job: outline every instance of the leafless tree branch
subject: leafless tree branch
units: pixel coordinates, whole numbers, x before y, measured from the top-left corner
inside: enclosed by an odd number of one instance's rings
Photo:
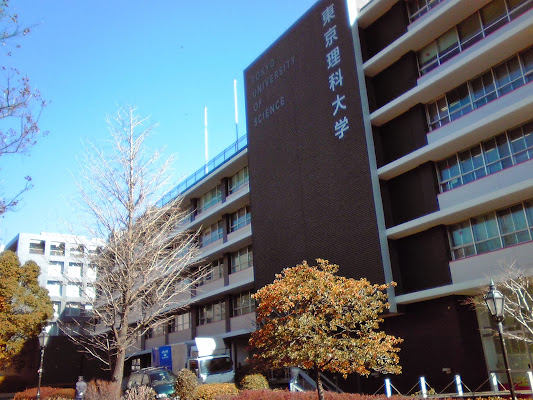
[[[106,237],[106,242],[103,251],[90,262],[97,266],[97,277],[94,284],[96,296],[91,302],[96,326],[84,331],[82,336],[70,335],[73,339],[84,346],[90,354],[107,363],[110,354],[114,380],[121,382],[126,350],[132,347],[148,329],[167,323],[172,316],[171,311],[182,307],[190,297],[190,291],[203,278],[188,267],[197,257],[197,232],[190,232],[182,229],[189,219],[189,212],[183,209],[179,198],[161,207],[155,206],[154,195],[166,181],[166,171],[171,160],[160,163],[160,152],[148,153],[145,144],[154,126],[148,123],[148,118],[140,118],[132,107],[122,109],[114,116],[107,119],[111,138],[111,151],[106,151],[89,144],[83,163],[83,176],[78,185],[83,203],[93,222],[91,234],[97,237]]]

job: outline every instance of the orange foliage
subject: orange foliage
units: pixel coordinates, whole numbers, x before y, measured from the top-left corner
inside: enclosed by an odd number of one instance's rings
[[[378,325],[382,322],[381,314],[388,308],[386,289],[395,284],[372,285],[365,279],[356,280],[337,276],[338,266],[330,263],[326,260],[318,259],[316,266],[309,266],[305,260],[302,264],[284,270],[278,275],[273,283],[260,289],[253,297],[258,301],[257,314],[258,330],[251,335],[250,344],[256,351],[252,360],[257,364],[275,368],[297,366],[307,370],[324,371],[339,373],[345,376],[354,372],[363,375],[368,375],[372,370],[384,373],[401,373],[397,345],[404,340],[381,332]]]

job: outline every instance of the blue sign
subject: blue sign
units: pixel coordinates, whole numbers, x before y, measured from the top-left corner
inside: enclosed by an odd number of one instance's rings
[[[161,346],[163,347],[159,347],[159,366],[163,367],[167,367],[172,370],[172,357],[171,346]]]

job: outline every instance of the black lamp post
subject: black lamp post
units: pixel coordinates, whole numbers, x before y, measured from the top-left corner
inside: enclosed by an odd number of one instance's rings
[[[40,365],[38,371],[38,384],[36,396],[36,400],[40,400],[41,396],[40,392],[41,386],[41,381],[43,369],[43,364],[45,348],[46,348],[49,338],[48,330],[45,327],[38,336],[39,340],[40,350]]]
[[[490,283],[489,293],[485,294],[484,299],[491,315],[497,322],[498,331],[501,344],[505,367],[510,388],[510,392],[512,400],[516,400],[516,397],[508,359],[507,352],[503,336],[503,326],[502,322],[504,318],[504,303],[505,297],[501,292],[497,290],[492,279]]]

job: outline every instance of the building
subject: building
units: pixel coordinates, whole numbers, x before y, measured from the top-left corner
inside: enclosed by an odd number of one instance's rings
[[[417,372],[442,387],[451,374],[460,373],[473,390],[486,379],[488,371],[498,371],[499,380],[506,382],[501,351],[488,329],[491,323],[486,314],[472,312],[462,302],[463,296],[475,294],[493,278],[501,276],[501,264],[514,262],[525,272],[533,268],[533,83],[533,2],[500,0],[467,2],[463,1],[375,1],[361,9],[353,37],[359,37],[360,58],[357,69],[368,93],[368,109],[364,108],[365,130],[373,139],[376,164],[372,172],[378,176],[385,227],[381,232],[386,235],[393,278],[398,284],[395,297],[399,315],[388,320],[386,325],[406,339],[402,356],[406,366],[416,366]],[[531,348],[510,342],[511,365],[521,379],[533,364]],[[510,322],[507,329],[518,329]]]
[[[405,339],[400,356],[405,373],[391,380],[405,394],[423,374],[431,385],[442,390],[459,373],[470,389],[488,388],[488,373],[493,371],[505,382],[501,350],[490,333],[488,317],[464,305],[464,299],[487,285],[490,278],[499,279],[501,262],[515,262],[524,272],[533,269],[533,45],[533,0],[373,0],[361,9],[353,25],[349,25],[345,0],[320,0],[245,71],[248,134],[161,199],[163,204],[180,193],[193,212],[188,228],[201,228],[201,259],[211,267],[211,274],[190,299],[188,312],[182,313],[167,327],[144,338],[138,358],[158,346],[190,341],[196,336],[217,336],[225,339],[237,365],[245,361],[247,337],[254,328],[254,306],[249,294],[271,281],[282,268],[320,257],[341,265],[341,274],[356,278],[364,276],[375,282],[395,281],[399,285],[388,293],[392,309],[385,322],[385,330]],[[514,371],[530,370],[533,364],[531,348],[512,342],[509,354]],[[372,376],[368,379],[347,381],[347,390],[372,392],[383,384],[383,376]]]
[[[59,318],[65,323],[65,327],[75,332],[80,329],[76,322],[83,322],[87,300],[94,297],[94,289],[93,284],[96,277],[96,269],[90,262],[90,256],[96,254],[104,242],[98,239],[89,239],[85,237],[72,235],[43,232],[40,234],[20,233],[6,245],[6,249],[16,253],[22,264],[31,260],[35,261],[40,268],[39,284],[47,289],[54,308],[54,314],[49,335],[56,336],[62,334],[56,323]]]
[[[77,346],[62,331],[66,330],[75,335],[91,316],[87,309],[89,299],[94,296],[93,282],[96,278],[96,269],[90,263],[91,256],[97,252],[103,244],[102,240],[73,235],[43,232],[39,234],[27,233],[20,233],[6,245],[5,249],[16,253],[22,265],[32,259],[40,268],[39,285],[47,288],[54,308],[54,314],[47,333],[51,336],[46,347],[43,372],[43,384],[66,385],[76,381],[77,376],[85,374],[100,378],[103,374],[99,365],[87,359]],[[7,379],[3,382],[0,389],[4,391],[18,391],[29,385],[36,385],[39,352],[37,339],[28,342],[21,354],[24,361],[16,368],[14,376],[6,375]],[[59,319],[62,323],[62,330],[57,323]]]

